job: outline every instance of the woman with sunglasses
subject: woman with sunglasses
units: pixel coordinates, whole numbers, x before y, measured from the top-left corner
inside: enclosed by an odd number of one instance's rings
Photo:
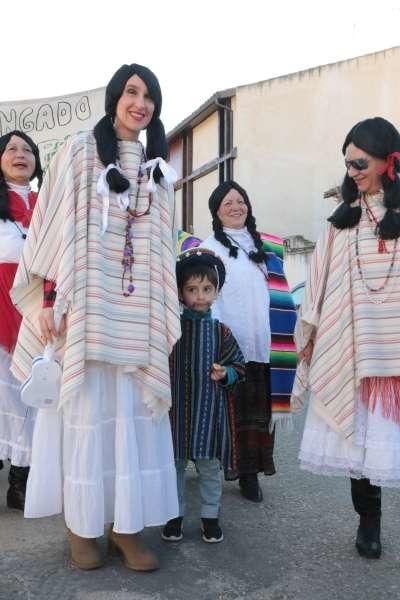
[[[162,525],[179,514],[176,485],[176,476],[168,412],[171,402],[169,355],[180,334],[179,306],[176,286],[173,232],[173,202],[172,173],[166,162],[167,142],[160,116],[162,101],[160,85],[154,73],[142,65],[130,64],[117,69],[106,88],[104,116],[91,131],[77,134],[58,151],[47,171],[13,289],[13,298],[24,317],[13,360],[13,371],[22,380],[30,374],[32,357],[43,353],[44,344],[58,336],[63,349],[63,370],[59,405],[61,421],[57,435],[42,410],[35,424],[47,425],[46,435],[34,435],[33,456],[26,499],[25,515],[39,517],[64,511],[72,563],[79,568],[89,570],[102,566],[104,559],[96,539],[102,536],[107,523],[110,549],[118,550],[129,570],[152,571],[158,568],[158,560],[137,535],[145,526]],[[56,477],[50,478],[50,463],[54,463],[54,451],[63,444],[55,467]],[[146,130],[146,150],[138,139],[142,130]],[[47,439],[57,437],[52,449],[46,452]],[[58,316],[62,313],[65,321],[60,328]]]
[[[360,518],[355,545],[360,555],[369,558],[380,558],[381,486],[400,487],[400,181],[400,134],[392,124],[383,118],[375,117],[357,123],[346,136],[342,149],[345,159],[346,172],[342,185],[342,202],[328,220],[327,226],[316,246],[296,329],[296,342],[301,351],[292,406],[299,409],[306,386],[310,391],[310,402],[300,452],[301,467],[316,473],[331,475],[345,475],[350,478],[353,505]]]

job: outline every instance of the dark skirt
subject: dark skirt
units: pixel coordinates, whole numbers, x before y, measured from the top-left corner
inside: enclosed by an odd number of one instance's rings
[[[269,429],[271,414],[270,365],[265,363],[249,362],[245,364],[245,382],[237,384],[233,400],[234,404],[235,436],[234,441],[235,446],[234,451],[236,458],[236,469],[225,473],[226,479],[231,480],[236,479],[242,475],[260,473],[267,475],[272,475],[276,472],[273,458],[274,440],[274,431],[270,434]]]

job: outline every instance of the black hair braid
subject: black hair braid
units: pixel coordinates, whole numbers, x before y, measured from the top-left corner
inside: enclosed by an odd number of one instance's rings
[[[37,175],[38,192],[40,190],[43,182],[43,173],[41,169],[40,171]]]
[[[96,142],[97,152],[101,161],[105,167],[111,164],[116,164],[118,157],[118,143],[112,121],[110,116],[106,115],[94,126],[94,135]],[[115,168],[113,168],[108,171],[106,178],[111,190],[117,193],[121,193],[128,189],[130,185],[129,181]]]
[[[382,177],[382,185],[384,192],[384,204],[387,209],[383,219],[378,223],[377,230],[377,234],[383,239],[396,239],[400,237],[400,213],[398,212],[400,208],[400,180],[397,173],[399,166],[398,161],[395,161],[395,179],[393,182],[388,176],[386,172]]]
[[[164,127],[162,122],[159,118],[155,118],[149,124],[146,131],[147,140],[146,147],[146,154],[149,159],[160,157],[166,160],[168,155],[168,146]],[[162,173],[158,165],[154,172],[154,180],[158,184],[162,176]]]
[[[361,208],[359,204],[354,207],[350,205],[359,198],[359,193],[356,184],[353,179],[349,177],[346,172],[341,187],[341,193],[343,201],[327,220],[333,224],[336,229],[344,229],[353,227],[359,223],[361,216]]]
[[[266,257],[265,252],[263,248],[263,243],[260,235],[256,228],[256,223],[255,219],[253,215],[250,215],[247,220],[246,225],[256,247],[257,251],[251,251],[249,254],[249,259],[256,263],[260,263],[264,262]]]
[[[214,232],[214,237],[224,246],[229,250],[229,256],[237,258],[238,254],[238,248],[232,244],[231,240],[228,237],[223,230],[222,224],[219,218],[215,215],[213,218],[212,225]]]
[[[0,219],[4,221],[9,220],[14,221],[14,219],[11,215],[9,208],[9,203],[7,185],[3,175],[0,170]]]

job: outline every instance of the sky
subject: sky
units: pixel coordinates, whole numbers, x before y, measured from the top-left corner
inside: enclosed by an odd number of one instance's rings
[[[136,62],[149,66],[159,77],[163,93],[162,117],[166,130],[170,130],[218,90],[266,79],[400,45],[400,0],[148,0],[51,0],[3,0],[0,6],[2,54],[0,93],[0,102],[63,95],[105,86],[120,64]]]

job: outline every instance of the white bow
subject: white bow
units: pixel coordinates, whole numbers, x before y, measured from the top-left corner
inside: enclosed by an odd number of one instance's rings
[[[101,236],[105,233],[108,223],[108,217],[110,202],[110,189],[106,177],[109,171],[114,168],[123,173],[118,165],[111,163],[101,172],[97,182],[96,190],[98,195],[102,197],[103,201],[102,208],[102,221]],[[148,192],[156,192],[157,188],[154,179],[154,170],[159,166],[163,176],[168,184],[174,184],[178,178],[176,171],[161,157],[157,157],[148,161],[140,166],[144,169],[150,168],[150,176],[147,185]],[[129,189],[121,193],[116,194],[117,201],[122,211],[129,207]]]
[[[105,234],[108,224],[108,215],[110,203],[109,195],[110,193],[110,189],[106,177],[109,171],[115,168],[121,173],[122,172],[118,165],[111,163],[101,172],[97,182],[96,190],[98,195],[102,196],[103,201],[102,208],[102,222],[101,235]],[[121,193],[116,194],[117,201],[122,211],[125,210],[129,207],[129,188]]]
[[[156,192],[156,185],[154,181],[154,171],[158,165],[159,166],[163,176],[168,184],[174,184],[178,179],[177,173],[162,157],[158,157],[149,160],[141,166],[144,169],[150,168],[150,176],[147,185],[147,190],[150,192]]]

